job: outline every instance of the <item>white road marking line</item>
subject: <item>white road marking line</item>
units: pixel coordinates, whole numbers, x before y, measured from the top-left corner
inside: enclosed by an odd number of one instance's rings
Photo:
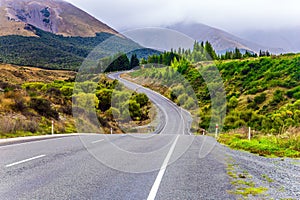
[[[179,136],[178,134],[168,153],[166,157],[158,174],[156,179],[148,196],[147,200],[154,200],[156,196],[161,182],[166,169],[169,161],[173,152],[174,152],[175,147],[177,142],[179,138]]]
[[[91,142],[93,144],[98,143],[104,141],[104,139],[100,139],[102,140],[99,140]]]
[[[20,143],[14,144],[9,144],[1,146],[0,145],[0,150],[1,148],[12,147],[24,145],[38,143],[47,141],[51,140],[52,141],[57,140],[61,140],[67,137],[62,137],[60,138],[49,138],[40,140],[32,141],[25,141]]]
[[[20,164],[31,161],[37,159],[47,156],[45,155],[41,155],[39,156],[38,156],[27,159],[21,161],[6,165],[5,167],[10,167]]]

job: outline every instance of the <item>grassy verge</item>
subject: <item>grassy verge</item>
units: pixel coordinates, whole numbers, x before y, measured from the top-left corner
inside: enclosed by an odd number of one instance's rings
[[[261,156],[281,157],[285,157],[300,158],[300,134],[298,133],[291,134],[273,135],[258,135],[254,137],[250,140],[246,139],[244,135],[239,133],[228,133],[224,134],[221,134],[217,141],[228,146],[231,148],[239,150],[244,150],[253,153],[258,154]]]
[[[0,139],[31,136],[47,135],[52,133],[51,128],[52,120],[44,117],[38,118],[40,117],[35,117],[30,119],[26,119],[24,116],[20,115],[22,118],[12,118],[15,116],[6,115],[8,116],[2,117],[4,116],[0,116]],[[54,134],[60,134],[77,133],[76,128],[74,122],[74,120],[70,117],[64,116],[63,120],[53,120],[54,122]]]

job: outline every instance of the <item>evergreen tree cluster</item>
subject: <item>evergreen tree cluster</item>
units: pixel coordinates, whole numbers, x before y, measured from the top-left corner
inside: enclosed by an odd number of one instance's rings
[[[152,64],[152,63],[165,65],[169,67],[175,58],[178,60],[180,59],[180,55],[172,51],[170,52],[165,52],[159,55],[155,55],[149,56],[147,60],[143,59],[141,60],[141,64]]]
[[[259,56],[255,53],[250,52],[246,50],[243,54],[240,49],[236,48],[235,49],[234,51],[228,51],[223,55],[218,55],[210,42],[206,41],[205,43],[203,42],[200,43],[196,41],[195,40],[192,51],[191,49],[178,48],[177,52],[176,50],[172,50],[169,52],[165,52],[159,55],[155,55],[149,56],[147,60],[143,59],[141,61],[142,64],[147,64],[154,63],[161,64],[169,66],[172,64],[175,59],[178,61],[182,59],[188,60],[192,63],[201,62],[199,61],[220,60],[243,59],[252,57],[256,57]],[[263,52],[262,51],[261,56],[265,55],[263,54],[270,55]]]
[[[268,50],[264,51],[260,50],[259,55],[259,57],[267,56],[267,57],[271,55],[269,51]]]
[[[240,49],[236,48],[235,49],[234,51],[226,51],[226,53],[225,54],[220,56],[221,61],[222,60],[239,59],[243,59],[252,57],[255,58],[257,57],[257,54],[256,53],[252,53],[246,50],[244,54],[242,54]]]
[[[193,62],[205,61],[210,60],[217,60],[218,58],[218,56],[211,43],[207,41],[204,43],[205,42],[198,43],[200,42],[195,41],[193,46],[193,50],[188,49],[186,50],[183,48],[179,48],[178,50],[178,54],[190,61]]]
[[[121,71],[130,70],[134,68],[135,67],[139,66],[139,60],[136,54],[132,54],[130,61],[125,53],[119,53],[112,57],[105,58],[99,61],[97,72],[108,72]]]

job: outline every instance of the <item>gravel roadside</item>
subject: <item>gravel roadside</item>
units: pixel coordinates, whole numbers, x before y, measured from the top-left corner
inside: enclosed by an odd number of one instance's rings
[[[263,157],[246,152],[242,151],[233,150],[224,146],[222,147],[228,156],[227,165],[232,167],[235,174],[233,179],[255,184],[255,186],[251,185],[250,187],[261,188],[267,189],[264,193],[259,195],[249,195],[247,199],[300,199],[300,159],[282,158],[269,158]],[[240,184],[235,185],[237,190],[243,186]],[[241,195],[241,198],[246,197]]]

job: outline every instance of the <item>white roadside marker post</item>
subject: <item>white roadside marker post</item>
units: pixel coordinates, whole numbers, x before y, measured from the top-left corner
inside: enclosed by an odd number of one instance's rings
[[[54,121],[52,120],[51,133],[53,136],[54,134]]]
[[[251,140],[251,127],[249,127],[248,136],[248,140]]]
[[[216,125],[216,130],[215,135],[216,139],[218,136],[218,131],[219,127],[217,123]]]
[[[111,134],[113,134],[113,129],[111,127]]]

